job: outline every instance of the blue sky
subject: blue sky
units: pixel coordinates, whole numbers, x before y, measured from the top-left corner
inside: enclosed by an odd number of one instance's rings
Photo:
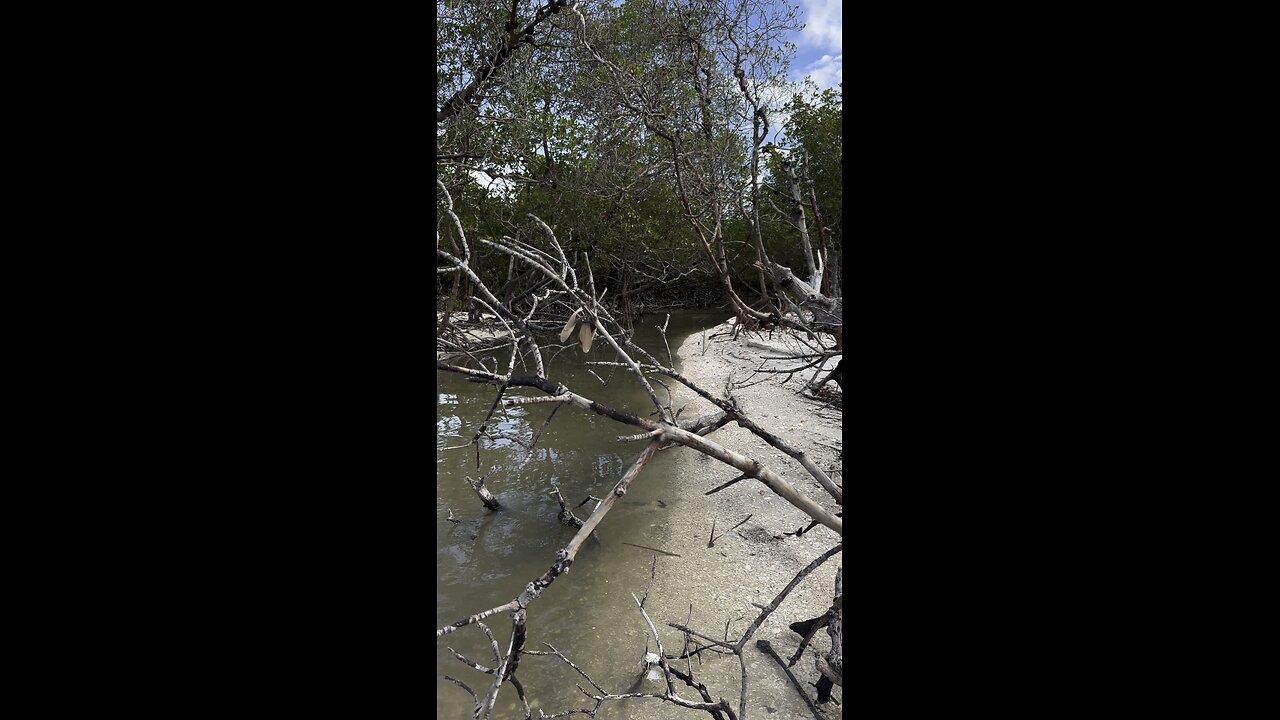
[[[835,88],[842,82],[842,6],[840,0],[788,0],[798,6],[798,16],[804,27],[801,31],[790,33],[787,38],[796,48],[792,59],[789,80],[798,86],[806,78],[811,79],[820,89]],[[766,99],[769,110],[770,130],[766,140],[785,146],[789,143],[780,136],[789,114],[782,110],[798,87],[785,89],[779,88],[763,89],[762,95]]]
[[[799,82],[808,76],[821,88],[835,87],[842,81],[842,6],[840,0],[798,0],[801,21],[807,25],[801,32],[792,34],[791,40],[796,46],[796,54],[792,64],[792,80]]]

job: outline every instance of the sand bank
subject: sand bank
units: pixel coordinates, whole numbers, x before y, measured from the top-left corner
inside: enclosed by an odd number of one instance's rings
[[[755,480],[745,480],[709,497],[704,492],[739,475],[736,470],[688,448],[677,448],[676,477],[688,485],[679,503],[673,504],[664,545],[683,555],[679,558],[663,558],[646,607],[657,625],[685,620],[693,603],[693,628],[723,639],[727,620],[729,639],[737,639],[760,612],[750,603],[769,604],[799,570],[840,540],[833,530],[820,526],[799,537],[782,535],[808,525],[810,518]],[[689,336],[678,349],[684,376],[715,395],[732,376],[739,405],[758,425],[807,452],[823,470],[840,469],[841,411],[799,392],[814,370],[799,373],[784,384],[787,374],[754,374],[765,355],[800,354],[803,349],[759,334],[731,342],[728,323]],[[807,577],[757,631],[747,650],[749,704],[753,718],[805,718],[813,716],[776,663],[755,647],[754,639],[767,639],[785,659],[795,652],[800,639],[787,625],[822,614],[833,600],[835,571],[844,557],[842,552]],[[799,464],[745,430],[732,424],[712,434],[712,439],[771,468],[829,511],[842,510]],[[737,660],[706,653],[701,667],[695,661],[693,670],[715,696],[722,695],[738,708]],[[816,656],[829,650],[830,638],[822,630],[792,670],[805,683],[817,682]],[[683,408],[682,419],[715,411],[713,405],[673,381],[673,408]],[[688,717],[688,712],[649,703],[643,711],[655,717]],[[678,652],[682,636],[677,630],[660,629],[668,653]],[[795,367],[802,361],[765,361],[765,368]],[[841,717],[841,707],[832,703],[824,707],[829,717]],[[714,548],[706,547],[713,518],[717,537]],[[681,696],[696,698],[696,691],[680,685]],[[842,473],[829,473],[837,484],[843,485]],[[842,701],[843,689],[837,686],[833,695]],[[735,529],[730,529],[749,515],[750,519]]]

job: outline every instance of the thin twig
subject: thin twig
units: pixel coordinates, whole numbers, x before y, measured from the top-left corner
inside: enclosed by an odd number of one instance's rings
[[[623,542],[622,544],[653,551],[669,556],[678,557],[682,557],[680,554],[674,553],[643,545],[636,544],[628,542]]]

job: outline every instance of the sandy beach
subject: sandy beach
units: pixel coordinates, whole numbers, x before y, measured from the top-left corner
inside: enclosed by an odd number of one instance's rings
[[[810,518],[755,480],[744,480],[709,497],[704,492],[737,476],[739,471],[686,448],[677,448],[676,476],[688,485],[681,502],[673,506],[664,543],[683,557],[662,559],[646,607],[659,627],[672,618],[686,619],[693,603],[691,627],[721,639],[729,622],[728,638],[739,638],[760,611],[751,603],[768,604],[804,566],[840,541],[835,532],[820,525],[799,537],[782,535],[808,526]],[[844,485],[838,449],[842,446],[840,410],[799,392],[814,370],[798,373],[784,384],[787,374],[754,374],[765,355],[799,354],[803,348],[758,334],[730,341],[731,324],[725,323],[688,337],[678,348],[684,376],[713,394],[722,394],[726,380],[732,376],[739,405],[755,423],[805,451],[839,485]],[[844,557],[841,552],[808,576],[756,633],[746,652],[751,717],[807,718],[813,715],[777,664],[755,646],[755,639],[767,639],[784,659],[794,654],[800,639],[787,625],[822,614],[832,602],[836,569]],[[742,428],[732,424],[710,435],[717,443],[765,464],[823,507],[835,513],[842,509],[799,464]],[[735,658],[706,654],[702,664],[692,664],[698,679],[707,684],[713,696],[722,695],[738,708],[738,665]],[[830,639],[823,629],[791,670],[806,684],[819,680],[815,658],[830,649]],[[673,405],[686,419],[714,411],[713,405],[677,383],[671,381]],[[687,710],[646,704],[646,717],[689,717]],[[668,653],[679,652],[681,634],[672,628],[660,629]],[[792,360],[765,361],[765,368],[787,368],[803,363]],[[827,717],[841,717],[840,706],[831,702],[823,708]],[[633,709],[617,708],[606,717],[627,717]],[[713,548],[706,547],[713,519],[717,538]],[[679,685],[681,696],[695,698],[697,692]],[[843,688],[836,686],[833,697],[841,701]]]

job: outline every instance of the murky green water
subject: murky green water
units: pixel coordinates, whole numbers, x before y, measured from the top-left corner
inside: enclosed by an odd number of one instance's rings
[[[474,448],[443,450],[468,441],[494,399],[496,387],[467,382],[462,375],[437,371],[437,599],[435,628],[512,600],[554,561],[554,555],[577,531],[557,521],[558,503],[549,493],[553,478],[572,508],[588,496],[603,497],[642,450],[643,442],[618,443],[615,436],[634,433],[636,429],[568,406],[560,409],[531,454],[511,440],[482,440],[479,468]],[[681,501],[669,472],[675,451],[659,452],[582,550],[568,574],[556,580],[528,612],[529,649],[544,650],[543,641],[555,645],[611,692],[625,691],[635,679],[645,647],[645,632],[630,593],[643,594],[654,552],[623,543],[661,547],[668,509]],[[653,408],[649,399],[626,370],[592,367],[607,385],[589,374],[585,361],[615,361],[614,352],[599,340],[586,356],[574,345],[547,363],[547,376],[603,404],[644,414]],[[474,703],[465,691],[442,678],[446,674],[466,683],[483,698],[492,678],[460,663],[446,650],[449,646],[485,667],[496,665],[487,639],[474,624],[436,641],[438,718],[468,718]],[[548,714],[592,705],[573,686],[583,680],[555,657],[524,657],[517,674],[533,701],[533,717],[540,706]],[[553,409],[548,403],[499,409],[492,433],[517,433],[526,443]],[[672,353],[690,333],[715,325],[729,316],[725,311],[673,313],[668,331]],[[664,317],[647,316],[637,325],[637,342],[665,362],[667,352],[655,327]],[[499,512],[486,511],[462,477],[482,477],[504,507]],[[485,620],[505,654],[511,633],[510,615],[504,613]],[[515,691],[504,686],[494,718],[520,717]],[[595,502],[573,511],[585,520]],[[540,391],[522,388],[516,394],[543,395]],[[445,521],[450,508],[458,524]],[[555,354],[544,345],[544,359]],[[666,391],[654,385],[663,400]]]

